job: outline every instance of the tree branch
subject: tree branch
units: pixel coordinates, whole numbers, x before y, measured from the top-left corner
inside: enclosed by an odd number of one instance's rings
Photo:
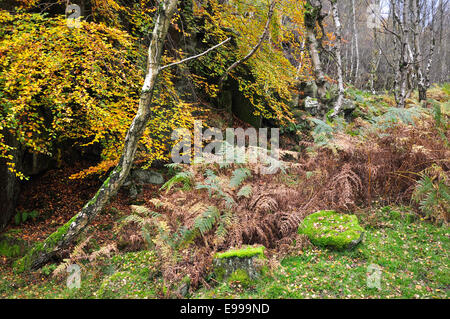
[[[187,58],[164,66],[159,69],[160,71],[167,68],[184,63],[189,61],[200,57],[205,55],[221,46],[225,44],[231,40],[231,37],[230,37],[218,44],[201,53],[197,55],[193,56]]]
[[[278,0],[273,0],[269,8],[268,16],[264,30],[258,42],[246,56],[232,64],[225,72],[221,77],[219,81],[219,87],[221,87],[224,80],[232,70],[252,57],[257,51],[267,37],[268,35],[270,24],[274,11],[275,5],[277,4]]]

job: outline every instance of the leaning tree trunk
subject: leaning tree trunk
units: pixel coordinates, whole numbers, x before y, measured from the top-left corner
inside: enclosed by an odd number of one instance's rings
[[[28,252],[26,256],[16,262],[15,267],[16,271],[21,271],[38,268],[48,261],[60,251],[74,240],[90,223],[102,209],[111,197],[115,195],[124,182],[131,168],[139,141],[151,116],[150,108],[152,99],[153,91],[161,66],[160,64],[163,46],[174,13],[177,7],[178,0],[164,0],[160,5],[148,51],[148,59],[144,84],[142,89],[137,113],[128,130],[125,140],[122,155],[116,168],[112,171],[107,179],[95,195],[81,210],[78,214],[52,234],[43,242],[37,244]]]

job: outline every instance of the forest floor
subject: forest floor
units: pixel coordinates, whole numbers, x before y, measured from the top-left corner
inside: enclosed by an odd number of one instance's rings
[[[77,243],[66,249],[60,257],[38,270],[19,274],[14,272],[12,265],[31,245],[44,239],[73,216],[95,193],[102,182],[95,176],[79,179],[68,178],[93,163],[84,163],[52,170],[27,182],[23,188],[15,221],[0,236],[0,298],[169,298],[180,297],[172,283],[179,282],[186,272],[192,274],[194,285],[183,297],[190,298],[450,298],[450,234],[447,222],[438,222],[438,218],[448,218],[448,138],[449,95],[447,91],[431,90],[435,103],[441,103],[443,112],[432,113],[431,109],[416,122],[410,120],[420,106],[399,110],[392,105],[392,98],[367,95],[361,92],[352,93],[359,106],[356,120],[347,124],[316,121],[315,136],[302,151],[306,156],[292,159],[287,172],[273,176],[261,176],[254,167],[224,168],[204,166],[179,172],[161,170],[165,178],[183,176],[182,186],[162,191],[159,185],[145,185],[137,199],[131,200],[123,189],[95,219]],[[308,214],[323,208],[354,213],[365,230],[363,241],[351,251],[336,251],[314,247],[309,241],[300,242],[297,231],[299,221]],[[256,281],[246,282],[237,281],[217,282],[210,272],[212,254],[236,246],[255,243],[267,246],[270,265]],[[66,265],[74,262],[81,267],[81,288],[69,288]],[[131,205],[141,205],[154,209],[151,216],[134,215]],[[421,206],[412,200],[414,194],[421,186],[427,198]],[[153,222],[160,233],[148,240],[143,229]],[[180,237],[186,236],[188,250],[174,249]],[[209,213],[212,206],[218,214],[212,222]],[[182,227],[193,229],[199,226],[188,237]],[[173,254],[178,254],[179,260],[171,264]],[[228,233],[219,233],[220,226],[227,228]],[[379,279],[373,282],[374,268]],[[229,210],[230,199],[234,202],[233,210]],[[120,227],[132,216],[131,222]],[[175,278],[171,284],[166,278]]]
[[[265,274],[258,280],[245,287],[239,282],[223,283],[207,288],[201,288],[187,298],[266,298],[270,299],[283,298],[449,298],[450,289],[449,257],[450,243],[448,227],[439,227],[422,220],[411,221],[408,217],[407,208],[395,208],[385,207],[380,209],[373,209],[377,217],[377,223],[361,221],[367,231],[363,242],[353,251],[338,252],[311,246],[295,255],[284,258],[275,271]],[[143,270],[143,265],[148,266],[148,261],[151,254],[147,251],[125,253],[121,259],[116,257],[99,267],[90,269],[88,264],[82,272],[81,288],[68,288],[65,280],[52,278],[44,269],[38,272],[24,275],[14,274],[10,267],[4,263],[0,266],[0,298],[161,298],[163,294],[161,280],[157,277],[150,280],[149,273]],[[119,284],[106,295],[102,284],[113,268],[118,268],[124,283]],[[379,286],[368,286],[368,268],[371,264],[380,266],[381,272]]]

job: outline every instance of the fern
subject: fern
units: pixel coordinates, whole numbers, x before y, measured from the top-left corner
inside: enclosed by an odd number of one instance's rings
[[[250,197],[252,193],[252,189],[251,185],[246,185],[242,187],[237,194],[238,197],[244,197],[248,198]]]
[[[311,134],[314,139],[314,144],[319,147],[324,146],[331,148],[335,153],[335,147],[333,143],[331,143],[332,137],[333,139],[333,134],[338,132],[344,130],[346,125],[345,119],[339,117],[332,120],[334,121],[329,121],[325,122],[319,119],[314,118],[310,118],[310,122],[314,123],[314,128],[311,133]]]
[[[319,135],[323,134],[327,135],[331,135],[334,131],[333,127],[331,126],[327,123],[319,119],[314,118],[310,118],[310,119],[315,125],[313,131],[313,135]]]
[[[221,215],[218,224],[215,234],[215,244],[218,245],[224,242],[228,233],[228,229],[233,223],[233,216],[232,211],[225,211],[225,213]]]
[[[419,204],[421,210],[426,216],[430,217],[436,221],[441,221],[448,222],[448,215],[450,211],[450,190],[448,184],[448,177],[441,167],[434,165],[420,173],[422,178],[418,181],[412,196],[412,199]]]
[[[387,111],[383,115],[377,116],[372,119],[372,123],[376,126],[374,127],[386,128],[390,127],[394,124],[401,122],[410,125],[414,124],[415,120],[423,115],[424,111],[420,106],[414,106],[416,107],[406,108],[389,107]]]
[[[165,165],[166,168],[167,166],[170,175],[175,175],[179,172],[182,171],[182,165],[178,163],[170,163]]]
[[[201,234],[202,235],[204,235],[213,228],[214,225],[220,217],[220,211],[214,206],[210,206],[207,211],[204,212],[200,217],[195,219],[194,224],[194,229],[198,230]]]
[[[207,190],[210,197],[216,196],[220,199],[224,200],[225,204],[227,208],[230,208],[236,204],[233,198],[223,190],[219,182],[218,178],[213,171],[208,169],[205,173],[207,177],[206,178],[203,184],[198,184],[196,185],[196,189],[205,189]]]
[[[448,127],[447,118],[442,114],[441,105],[438,103],[431,100],[433,105],[433,115],[435,123],[436,128],[441,138],[448,147],[450,143],[447,138],[446,133],[448,129]]]
[[[240,186],[244,180],[250,176],[251,176],[251,172],[249,169],[245,168],[239,168],[235,170],[234,170],[232,174],[232,176],[230,180],[229,186],[234,189]]]
[[[166,192],[170,191],[171,188],[175,185],[179,183],[182,183],[183,185],[182,189],[184,190],[188,190],[192,187],[193,181],[194,176],[193,176],[192,172],[179,172],[169,180],[163,185],[162,184],[161,190],[167,189],[166,190]]]
[[[213,228],[216,223],[220,220],[220,212],[218,208],[214,206],[209,206],[208,209],[195,219],[193,224],[192,229],[188,230],[189,229],[180,229],[180,232],[182,240],[180,243],[180,246],[192,243],[199,235],[203,236]]]

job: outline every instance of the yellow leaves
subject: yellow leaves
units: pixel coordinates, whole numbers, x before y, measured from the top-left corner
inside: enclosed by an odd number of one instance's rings
[[[0,20],[5,20],[5,29],[9,28],[9,23],[15,23],[19,25],[9,37],[3,38],[0,30],[0,52],[9,52],[0,56],[0,105],[6,105],[0,111],[0,126],[16,136],[29,151],[40,153],[50,153],[55,140],[83,140],[86,145],[98,142],[104,144],[105,149],[104,154],[107,161],[116,160],[118,144],[123,138],[134,114],[142,73],[133,62],[130,55],[134,53],[129,37],[123,32],[99,24],[87,23],[77,30],[68,30],[64,19],[58,18],[37,20],[36,15],[23,14],[6,19],[4,12],[0,10]],[[0,158],[10,159],[10,149],[0,137]],[[114,40],[115,46],[110,45]],[[107,163],[100,167],[105,168]],[[21,175],[15,170],[16,175]]]
[[[229,76],[238,81],[240,90],[250,101],[256,113],[268,118],[273,118],[283,121],[291,121],[289,107],[286,102],[291,99],[291,89],[296,81],[308,77],[310,64],[308,56],[304,54],[304,7],[294,0],[286,0],[278,2],[270,27],[269,39],[264,42],[261,47],[252,58],[245,62],[245,66],[235,69]],[[211,10],[206,10],[200,5],[195,7],[194,14],[206,16],[204,32],[208,34],[214,34],[214,38],[222,39],[229,36],[224,30],[231,29],[237,45],[233,52],[228,49],[219,50],[215,57],[206,67],[216,74],[221,75],[226,67],[249,53],[258,42],[266,24],[268,8],[268,1],[233,1],[222,4],[217,1],[208,1]],[[214,98],[217,94],[217,87],[209,84],[204,79],[192,77],[195,85]],[[299,60],[298,65],[294,65],[286,58],[283,48],[288,42],[291,56]],[[245,73],[251,72],[252,78],[241,76],[243,69]]]

